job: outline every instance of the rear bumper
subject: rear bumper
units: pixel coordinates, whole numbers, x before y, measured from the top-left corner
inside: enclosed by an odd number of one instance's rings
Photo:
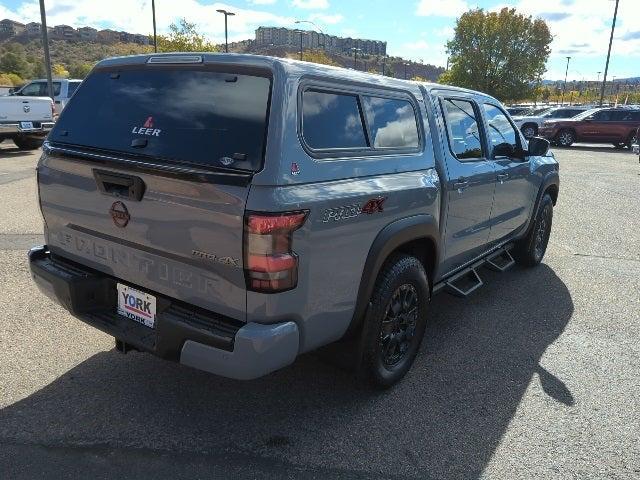
[[[257,323],[243,323],[187,305],[152,292],[157,298],[157,308],[155,328],[151,329],[116,313],[117,279],[77,264],[68,263],[62,259],[53,258],[45,246],[33,247],[29,252],[31,275],[38,288],[46,295],[66,308],[71,314],[136,349],[222,376],[238,379],[254,379],[292,363],[298,354],[299,336],[297,325],[293,322],[265,325]]]
[[[18,134],[31,135],[44,136],[54,127],[55,123],[53,122],[35,122],[40,124],[40,126],[29,129],[22,129],[19,122],[14,123],[0,123],[0,134]]]

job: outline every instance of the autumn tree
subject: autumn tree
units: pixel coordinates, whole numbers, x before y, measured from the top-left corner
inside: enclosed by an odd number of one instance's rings
[[[198,32],[196,24],[189,22],[183,17],[178,24],[172,23],[169,28],[169,33],[166,35],[157,35],[157,42],[158,51],[163,52],[209,52],[218,51],[218,47],[209,41],[202,34]]]
[[[303,52],[303,60],[306,61],[320,64],[337,66],[339,64],[333,60],[325,51],[321,50],[308,50]]]
[[[63,64],[55,64],[53,65],[52,66],[52,76],[56,78],[65,78],[69,77],[69,72],[68,72]]]
[[[482,9],[477,9],[464,13],[457,21],[454,38],[447,43],[447,50],[450,57],[450,69],[440,76],[440,82],[483,91],[504,101],[530,98],[537,81],[545,71],[545,65],[550,52],[551,34],[545,21],[520,14],[515,9],[506,7],[498,12],[487,12]]]
[[[71,78],[79,79],[83,79],[86,77],[93,67],[93,64],[89,63],[73,63],[68,67],[69,74]]]

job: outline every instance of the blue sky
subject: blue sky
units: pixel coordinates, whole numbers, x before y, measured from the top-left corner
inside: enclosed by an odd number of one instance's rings
[[[511,5],[523,13],[547,19],[554,37],[546,79],[563,79],[567,55],[572,57],[569,68],[569,80],[596,80],[598,70],[603,72],[614,5],[614,0],[443,0],[286,0],[243,0],[220,2],[201,0],[156,0],[159,32],[165,31],[170,23],[183,16],[199,25],[200,29],[216,43],[224,40],[223,19],[215,10],[222,7],[238,14],[229,21],[230,40],[253,38],[255,27],[262,25],[293,27],[295,20],[311,20],[326,33],[388,41],[388,53],[443,66],[446,62],[445,43],[452,34],[456,18],[465,11],[476,6],[491,10]],[[115,28],[137,33],[151,33],[151,0],[46,0],[49,25],[65,23],[76,27],[86,25],[102,28]],[[621,0],[608,77],[640,76],[640,0]],[[0,18],[10,18],[26,22],[39,20],[38,0],[0,0]]]

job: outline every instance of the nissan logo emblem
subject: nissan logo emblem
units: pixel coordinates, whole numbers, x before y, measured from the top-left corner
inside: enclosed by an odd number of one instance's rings
[[[26,113],[30,112],[30,106],[28,105],[24,105],[23,107],[23,111]]]
[[[128,223],[130,219],[129,213],[124,203],[120,201],[116,201],[110,206],[109,213],[115,225],[120,228],[124,228]]]

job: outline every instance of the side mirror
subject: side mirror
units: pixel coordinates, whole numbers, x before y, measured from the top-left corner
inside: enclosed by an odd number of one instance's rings
[[[506,143],[500,143],[493,147],[493,158],[500,157],[512,157],[515,152],[513,145]]]
[[[529,139],[528,148],[528,156],[545,156],[548,151],[550,146],[550,142],[544,138],[538,137],[533,137]]]

